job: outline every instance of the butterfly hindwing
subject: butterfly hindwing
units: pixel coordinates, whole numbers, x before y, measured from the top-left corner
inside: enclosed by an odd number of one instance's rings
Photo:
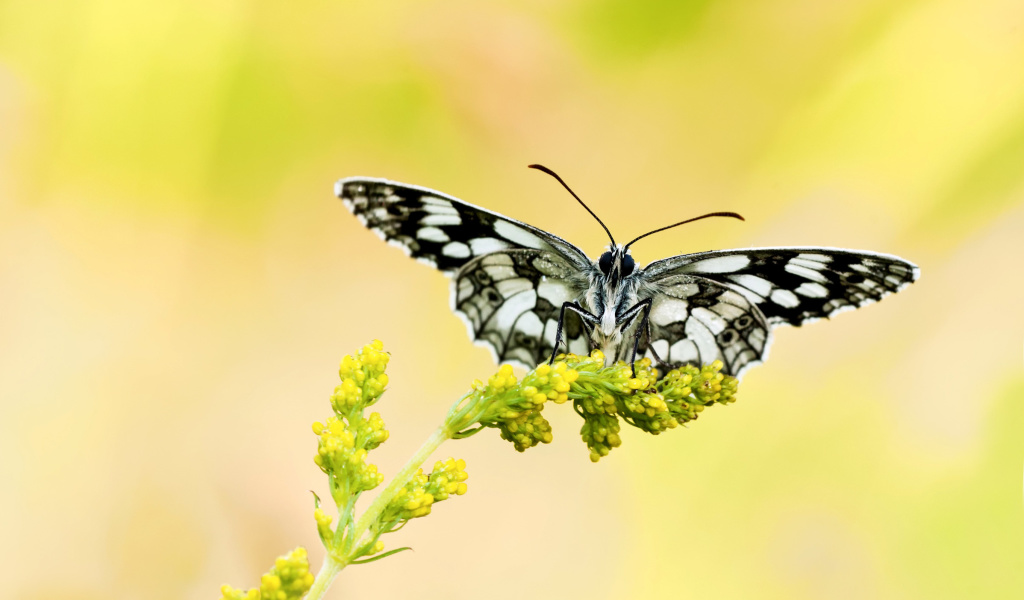
[[[689,364],[700,366],[720,359],[724,365],[723,372],[739,376],[748,368],[760,363],[766,358],[771,339],[770,327],[763,314],[742,293],[703,277],[682,274],[660,278],[652,287],[650,318],[650,340],[648,352],[652,349],[659,359],[674,365]]]
[[[574,266],[559,255],[551,252],[528,249],[514,249],[491,253],[474,259],[456,272],[452,284],[452,310],[465,321],[471,339],[491,349],[498,362],[513,362],[531,368],[551,356],[561,307],[564,302],[575,300],[582,292],[580,276]],[[572,352],[588,353],[590,347],[588,334],[575,314],[566,313],[563,338]]]
[[[656,279],[677,274],[691,274],[713,280],[739,291],[763,313],[771,325],[799,325],[872,303],[891,293],[895,293],[916,280],[919,270],[915,265],[895,256],[842,249],[810,247],[758,248],[705,252],[678,256],[651,263],[645,270],[647,276]]]
[[[531,226],[429,189],[375,178],[356,177],[339,180],[334,189],[347,208],[366,226],[390,244],[400,247],[409,255],[450,275],[463,265],[477,257],[494,252],[515,248],[553,251],[581,269],[590,264],[584,253],[564,240]]]

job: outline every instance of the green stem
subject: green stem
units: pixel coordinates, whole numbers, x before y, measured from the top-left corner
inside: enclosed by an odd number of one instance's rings
[[[347,544],[344,550],[346,554],[361,545],[360,540],[367,531],[377,520],[382,512],[396,495],[411,479],[421,466],[442,443],[452,438],[453,434],[451,415],[441,426],[427,439],[378,496],[373,501],[345,537]],[[348,560],[341,561],[328,551],[323,564],[304,600],[320,600],[337,575],[348,564]],[[342,518],[339,528],[348,521],[347,516],[351,514],[351,506],[347,506],[339,511]]]
[[[320,600],[328,589],[335,578],[346,565],[338,560],[328,552],[325,557],[324,561],[320,570],[316,576],[313,584],[303,600]]]
[[[353,547],[359,547],[362,536],[377,519],[390,502],[415,474],[420,467],[441,444],[451,438],[452,434],[446,420],[423,444],[400,471],[395,476],[387,486],[373,501],[366,511],[362,514],[352,530],[350,539],[353,543]]]

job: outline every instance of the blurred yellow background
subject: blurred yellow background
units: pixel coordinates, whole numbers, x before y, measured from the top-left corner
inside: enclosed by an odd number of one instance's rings
[[[654,438],[626,431],[622,448],[591,465],[571,410],[550,408],[556,441],[521,455],[491,432],[441,448],[468,461],[470,490],[386,541],[417,550],[343,572],[329,598],[1019,598],[1024,588],[1024,519],[1021,499],[1024,419],[1024,5],[1015,0],[691,2],[408,1],[287,3],[232,0],[164,3],[93,0],[61,3],[0,2],[0,553],[6,597],[42,600],[215,598],[222,582],[250,588],[278,554],[305,544],[317,569],[321,556],[308,489],[325,492],[309,423],[327,416],[339,358],[376,337],[392,352],[391,389],[380,406],[392,435],[375,457],[386,475],[403,463],[471,382],[496,368],[449,311],[447,279],[376,240],[331,195],[337,177],[368,174],[428,186],[547,229],[598,255],[607,241],[599,226],[551,179],[524,167],[537,161],[557,170],[622,239],[714,209],[739,211],[748,221],[711,220],[652,237],[634,248],[641,264],[676,253],[755,245],[827,245],[895,253],[921,265],[922,280],[897,296],[827,323],[778,331],[770,360],[745,376],[736,405],[712,408],[692,427]]]

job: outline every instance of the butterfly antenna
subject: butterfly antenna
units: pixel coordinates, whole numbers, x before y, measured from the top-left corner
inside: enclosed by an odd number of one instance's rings
[[[609,230],[601,220],[570,188],[556,173],[544,166],[537,164],[530,164],[529,168],[540,170],[556,179],[598,222],[607,233],[611,241],[613,247],[616,245],[613,237]]]
[[[741,220],[745,220],[742,216],[737,213],[731,212],[714,212],[686,220],[648,232],[634,239],[625,245],[624,249],[628,249],[632,244],[641,239],[649,236],[684,224],[711,217],[729,217]]]

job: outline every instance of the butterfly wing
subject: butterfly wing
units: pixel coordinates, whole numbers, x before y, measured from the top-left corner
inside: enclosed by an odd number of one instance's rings
[[[452,277],[451,305],[453,310],[466,324],[469,335],[477,343],[490,349],[497,362],[513,362],[530,369],[551,355],[561,304],[582,297],[592,264],[582,251],[564,240],[534,227],[430,189],[380,179],[359,177],[343,179],[336,184],[336,192],[350,211],[366,226],[390,244],[398,246],[409,255],[438,269]],[[564,332],[570,351],[585,353],[590,349],[587,333],[580,319],[574,313],[566,313]]]
[[[796,326],[867,305],[902,289],[917,279],[919,272],[918,266],[896,256],[844,249],[813,247],[786,247],[782,248],[756,248],[705,252],[678,256],[651,263],[645,270],[646,275],[654,280],[672,275],[688,274],[712,280],[740,292],[763,313],[771,326],[788,325]]]
[[[548,251],[529,249],[513,249],[490,253],[476,258],[457,271],[453,278],[451,299],[453,311],[462,318],[472,339],[491,350],[497,362],[512,362],[531,369],[551,356],[561,307],[564,302],[576,300],[582,293],[586,278],[560,255]],[[590,349],[588,332],[576,314],[566,311],[563,338],[571,352],[586,354]]]
[[[450,275],[477,257],[498,251],[518,248],[552,252],[579,269],[589,268],[591,264],[583,252],[564,240],[534,227],[430,189],[376,178],[355,177],[339,180],[334,189],[344,204],[363,224],[389,243],[402,249],[409,255]]]
[[[657,277],[648,279],[646,287],[652,301],[649,318],[650,326],[650,342],[647,346],[647,353],[673,365],[688,364],[699,366],[720,360],[724,363],[723,372],[739,377],[749,368],[763,361],[766,357],[771,340],[770,325],[760,310],[741,293],[712,280],[687,274],[661,274]]]

